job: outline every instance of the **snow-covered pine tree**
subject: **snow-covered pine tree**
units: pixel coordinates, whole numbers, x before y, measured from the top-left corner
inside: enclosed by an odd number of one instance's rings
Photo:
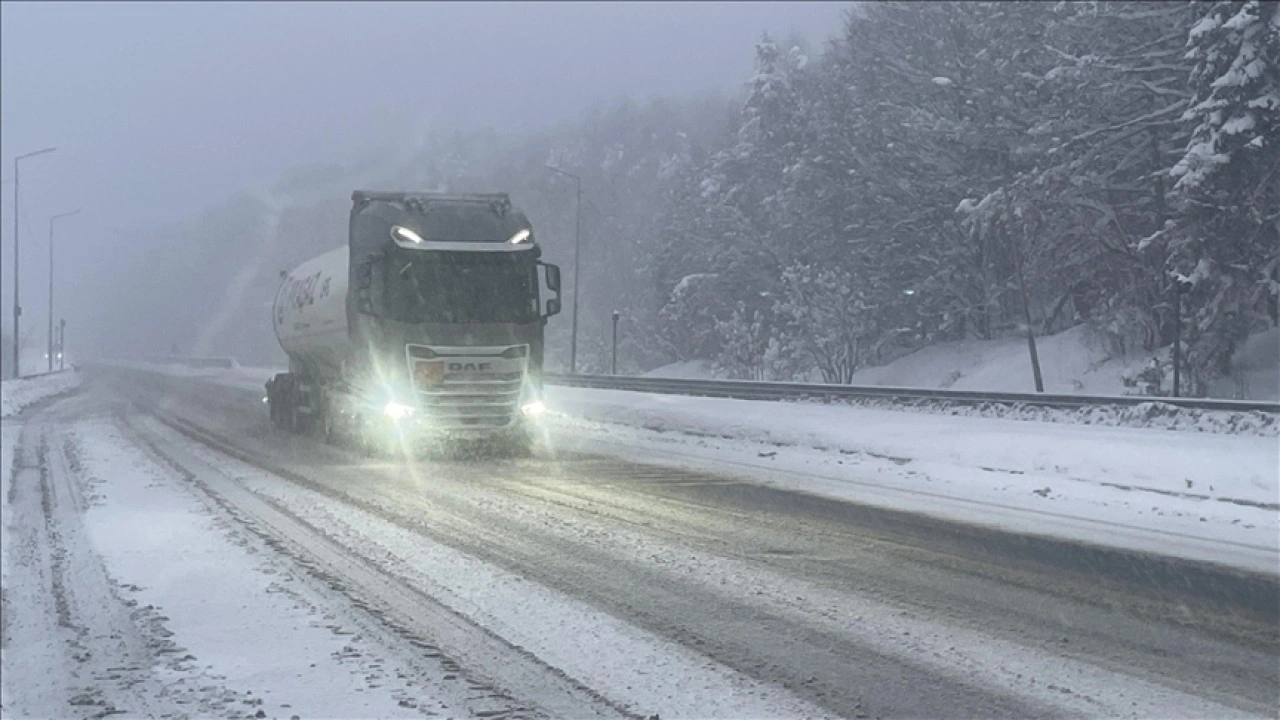
[[[1193,312],[1190,318],[1188,360],[1193,392],[1202,391],[1207,380],[1228,370],[1231,355],[1249,333],[1276,323],[1276,305],[1280,290],[1276,259],[1280,250],[1280,4],[1251,0],[1201,3],[1203,14],[1189,32],[1187,57],[1195,62],[1190,78],[1194,99],[1182,119],[1193,127],[1184,155],[1169,172],[1176,181],[1172,192],[1179,214],[1169,247],[1170,271],[1192,285]]]

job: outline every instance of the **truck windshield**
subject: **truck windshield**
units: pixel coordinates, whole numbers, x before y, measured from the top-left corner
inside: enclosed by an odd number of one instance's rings
[[[521,253],[467,253],[459,254],[444,252],[420,253],[396,254],[388,259],[385,288],[385,305],[391,320],[412,323],[526,323],[539,319],[537,266]]]

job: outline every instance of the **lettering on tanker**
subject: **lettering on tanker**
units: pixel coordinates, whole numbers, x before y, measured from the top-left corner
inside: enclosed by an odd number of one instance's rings
[[[301,279],[291,275],[284,282],[279,293],[276,304],[276,321],[279,326],[284,324],[286,307],[298,310],[313,305],[317,299],[325,299],[330,293],[331,277],[321,277],[324,271],[318,271],[313,274]],[[319,295],[317,298],[316,289],[319,284]]]

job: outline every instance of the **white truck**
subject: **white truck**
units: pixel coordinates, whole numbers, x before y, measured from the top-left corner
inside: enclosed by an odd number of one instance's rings
[[[561,309],[559,267],[543,262],[529,219],[502,194],[452,194],[355,191],[347,245],[313,258],[285,274],[272,309],[277,340],[289,358],[289,372],[275,375],[266,385],[270,418],[278,427],[316,435],[331,443],[347,437],[370,453],[409,452],[438,441],[497,440],[528,448],[544,406],[541,397],[545,323]],[[541,302],[542,281],[554,296]]]

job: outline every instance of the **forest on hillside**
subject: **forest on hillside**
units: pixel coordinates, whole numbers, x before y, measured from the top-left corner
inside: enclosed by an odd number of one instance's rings
[[[620,371],[634,374],[674,361],[706,359],[736,378],[849,380],[855,371],[938,341],[1050,334],[1087,322],[1122,350],[1168,348],[1176,333],[1175,293],[1180,293],[1186,393],[1197,394],[1224,372],[1245,337],[1276,325],[1280,274],[1280,14],[1276,2],[914,2],[861,4],[820,45],[763,35],[756,47],[756,67],[739,96],[621,101],[589,110],[576,120],[516,138],[461,131],[405,138],[401,152],[354,167],[299,168],[270,192],[237,195],[192,221],[155,231],[168,241],[134,281],[151,296],[115,311],[147,314],[162,332],[119,340],[139,350],[231,353],[250,363],[278,360],[268,309],[281,269],[343,243],[352,188],[509,192],[531,217],[547,259],[564,267],[568,292],[580,283],[579,372],[608,371],[611,313],[621,312]],[[568,368],[569,302],[547,330],[551,370]],[[575,184],[547,165],[582,177],[581,278],[572,277]]]

